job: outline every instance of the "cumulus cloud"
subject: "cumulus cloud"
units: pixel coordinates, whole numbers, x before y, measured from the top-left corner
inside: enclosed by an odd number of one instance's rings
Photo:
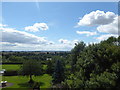
[[[25,27],[26,32],[27,31],[34,32],[38,32],[39,30],[39,29],[33,26],[29,26]]]
[[[32,34],[26,32],[20,31],[10,28],[0,28],[0,29],[2,33],[2,42],[16,43],[20,43],[31,44],[46,44],[49,42],[43,37],[39,37]]]
[[[10,46],[16,46],[16,43],[12,43],[6,42],[0,42],[0,44],[3,46],[5,46],[10,47],[8,46],[12,47]]]
[[[105,40],[112,36],[114,37],[118,37],[120,35],[115,34],[117,35],[113,34],[108,34],[104,35],[100,35],[102,36],[95,38],[100,41]]]
[[[84,15],[83,18],[82,17],[78,23],[78,26],[97,26],[96,30],[100,33],[107,33],[106,35],[102,35],[96,39],[99,40],[104,40],[111,36],[115,36],[115,37],[119,35],[119,33],[118,33],[120,30],[119,31],[120,25],[118,25],[120,22],[120,16],[119,16],[116,14],[112,12],[106,12],[98,10],[97,11],[93,11],[88,14]],[[76,31],[77,34],[86,34],[88,36],[92,35],[96,35],[98,33],[94,32],[82,31]]]
[[[109,12],[109,11],[105,13],[104,11],[96,10],[98,11],[93,11],[88,14],[84,15],[82,19],[78,22],[78,26],[87,26],[100,25],[104,25],[112,23],[117,15],[112,12]]]
[[[36,23],[32,26],[29,26],[25,27],[25,29],[26,31],[37,32],[40,30],[48,30],[49,28],[46,23]]]
[[[71,42],[65,39],[59,39],[59,42],[63,44],[69,44]]]
[[[0,24],[0,27],[6,27],[8,25],[2,24]]]
[[[16,43],[16,46],[12,46],[12,44],[10,47],[9,43],[7,44],[8,43],[5,44],[4,42],[3,46],[5,46],[1,49],[4,50],[11,51],[9,50],[16,51],[14,50],[21,51],[70,51],[74,46],[67,44],[57,44],[45,45],[41,45],[35,44],[33,47],[33,44],[20,44]]]
[[[97,34],[97,32],[93,32],[85,31],[76,31],[77,34],[86,34],[86,36],[98,35]]]
[[[62,39],[58,41],[62,42],[57,44],[52,41],[45,40],[47,39],[45,37],[41,37],[28,33],[23,31],[19,31],[15,29],[11,28],[4,28],[2,27],[1,26],[0,31],[2,34],[2,42],[0,42],[1,43],[0,46],[1,47],[0,50],[10,51],[8,50],[17,51],[15,50],[20,51],[35,51],[46,50],[59,51],[57,50],[62,51],[66,51],[67,49],[67,51],[71,50],[74,46],[74,43],[72,42],[76,42],[79,40],[68,41],[70,40],[64,39],[66,40]]]
[[[61,44],[62,45],[68,46],[73,48],[74,47],[76,43],[80,42],[81,41],[76,39],[74,40],[70,40],[64,39],[60,39],[58,40]]]
[[[119,31],[120,25],[117,24],[120,23],[120,17],[118,18],[117,16],[114,21],[112,23],[105,25],[101,25],[97,27],[97,30],[100,32],[112,34],[120,34],[118,33]]]

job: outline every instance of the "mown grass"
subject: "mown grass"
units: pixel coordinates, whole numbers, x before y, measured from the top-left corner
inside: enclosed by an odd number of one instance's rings
[[[21,66],[22,65],[16,64],[2,64],[4,65],[0,65],[1,68],[7,70],[7,71],[14,70],[19,70]],[[46,70],[47,69],[47,65],[43,65],[43,70]]]
[[[12,84],[14,85],[6,88],[29,88],[28,81],[29,81],[29,77],[23,76],[3,76],[3,78],[2,79],[10,83],[14,83]],[[50,88],[51,84],[52,77],[50,75],[46,74],[45,74],[41,76],[35,76],[37,77],[33,76],[33,80],[36,82],[39,82],[40,84],[40,88]]]
[[[11,88],[11,89],[14,88],[23,88],[21,89],[27,88],[25,89],[30,88],[28,84],[29,78],[30,77],[22,76],[2,76],[2,80],[5,81],[10,82],[8,83],[13,83],[13,86],[7,87],[6,86],[5,90]],[[52,78],[51,76],[47,74],[44,74],[40,76],[33,76],[33,80],[36,82],[39,82],[40,84],[40,88],[50,88],[51,84]],[[4,65],[0,65],[0,67],[3,67],[1,68],[7,70],[5,71],[15,70],[19,70],[21,66],[22,65],[16,64],[2,64]],[[43,65],[43,69],[46,70],[47,66],[48,65]]]
[[[0,65],[2,68],[3,69],[8,70],[6,71],[13,70],[19,70],[21,65],[17,64],[2,64],[4,65]]]

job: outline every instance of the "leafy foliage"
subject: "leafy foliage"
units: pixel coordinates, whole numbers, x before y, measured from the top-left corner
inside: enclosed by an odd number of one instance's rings
[[[52,80],[53,84],[57,84],[62,82],[62,80],[63,82],[65,78],[64,69],[62,62],[59,60],[57,60],[55,64],[55,67],[53,77],[53,82]]]
[[[78,57],[80,53],[84,50],[85,46],[85,43],[84,42],[80,42],[77,44],[75,44],[75,46],[71,51],[71,60],[72,58],[71,65],[71,69],[73,73],[76,68],[77,57]]]
[[[36,61],[29,60],[31,61],[27,61],[23,63],[23,65],[20,70],[19,73],[26,76],[30,76],[30,81],[28,82],[32,82],[33,80],[32,79],[32,75],[38,76],[36,75],[41,75],[42,71],[41,73],[42,69],[42,67],[40,62]]]
[[[77,63],[74,63],[74,66],[76,66],[76,69],[74,69],[74,74],[72,78],[67,78],[67,84],[69,85],[69,88],[96,88],[120,88],[120,85],[117,84],[120,83],[120,50],[119,43],[120,39],[120,35],[118,38],[112,37],[111,37],[106,40],[99,42],[101,43],[95,44],[91,44],[87,46],[82,50],[77,52],[75,52],[73,61]],[[75,48],[77,47],[81,48],[81,46],[75,46],[73,50],[77,49]],[[71,81],[71,83],[69,82],[68,81]]]

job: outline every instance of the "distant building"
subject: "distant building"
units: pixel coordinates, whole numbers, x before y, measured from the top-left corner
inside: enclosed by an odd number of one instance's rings
[[[46,60],[52,60],[52,58],[46,58]]]

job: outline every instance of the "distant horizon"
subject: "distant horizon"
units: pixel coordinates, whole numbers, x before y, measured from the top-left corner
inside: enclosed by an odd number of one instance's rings
[[[0,51],[1,52],[71,52],[69,51]]]

